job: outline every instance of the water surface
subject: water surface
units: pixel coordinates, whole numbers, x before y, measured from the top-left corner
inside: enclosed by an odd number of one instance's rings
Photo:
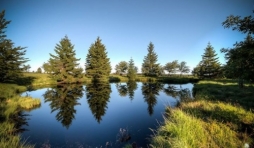
[[[149,139],[153,133],[150,129],[155,129],[163,119],[163,115],[166,105],[174,107],[177,102],[191,97],[192,84],[176,85],[172,84],[152,83],[133,83],[95,83],[84,85],[64,85],[51,88],[46,88],[24,93],[23,95],[27,95],[41,99],[41,106],[31,111],[24,111],[24,114],[28,114],[26,118],[27,125],[21,126],[27,130],[21,134],[23,139],[32,144],[36,144],[36,147],[59,147],[63,148],[68,147],[88,147],[92,148],[97,147],[122,147],[127,144],[131,144],[134,142],[140,147],[146,147],[149,143]]]

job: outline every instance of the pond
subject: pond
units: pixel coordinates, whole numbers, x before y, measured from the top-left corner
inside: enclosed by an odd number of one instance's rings
[[[147,147],[149,140],[153,134],[152,129],[156,129],[163,120],[163,114],[167,105],[174,107],[180,100],[192,98],[191,92],[193,85],[189,84],[180,85],[176,84],[148,83],[143,83],[130,82],[126,83],[93,83],[85,85],[62,85],[51,88],[47,88],[26,92],[21,95],[27,95],[32,97],[41,99],[41,106],[29,111],[22,111],[24,121],[21,127],[23,131],[21,134],[22,139],[28,143],[32,144],[36,144],[35,147],[54,147],[58,147],[62,148],[69,147],[91,148],[118,147],[122,147],[135,142],[138,147]]]

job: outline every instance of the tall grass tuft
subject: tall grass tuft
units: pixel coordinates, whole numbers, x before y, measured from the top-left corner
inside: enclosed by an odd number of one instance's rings
[[[30,148],[34,147],[34,145],[30,145],[20,141],[21,140],[20,135],[16,134],[17,130],[14,123],[12,119],[14,115],[18,113],[20,108],[26,109],[28,110],[40,105],[40,100],[38,99],[34,99],[30,97],[22,97],[18,94],[27,90],[27,86],[21,86],[14,84],[12,84],[0,83],[0,121],[1,119],[0,126],[0,148]]]
[[[232,147],[236,147],[243,146],[243,142],[238,139],[236,132],[232,130],[227,126],[214,120],[207,121],[203,121],[203,120],[187,113],[180,109],[169,109],[169,112],[165,118],[164,124],[159,127],[152,138],[152,142],[151,147],[162,148],[169,147],[176,148],[180,148],[184,147],[193,148],[199,147],[200,148],[207,148]]]
[[[41,102],[40,99],[35,99],[31,97],[26,97],[16,96],[15,98],[7,100],[8,106],[18,106],[24,109],[27,109],[28,110],[40,105]],[[8,107],[11,108],[13,107]]]

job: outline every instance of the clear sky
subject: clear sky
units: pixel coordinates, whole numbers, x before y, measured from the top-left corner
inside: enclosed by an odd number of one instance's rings
[[[75,46],[76,58],[81,58],[80,64],[83,68],[87,53],[90,46],[96,39],[99,36],[106,47],[111,62],[112,70],[119,61],[129,61],[131,57],[134,59],[135,64],[140,70],[144,57],[147,53],[147,49],[149,42],[153,42],[158,58],[158,63],[163,65],[174,60],[183,61],[187,62],[191,69],[196,66],[199,62],[209,41],[218,54],[221,63],[225,63],[224,55],[219,52],[221,48],[233,47],[233,44],[244,39],[246,35],[230,29],[224,29],[222,23],[230,14],[244,16],[253,15],[252,10],[254,10],[254,0],[0,0],[0,10],[6,10],[5,18],[11,21],[6,31],[7,37],[15,43],[15,46],[27,47],[26,57],[30,59],[28,63],[32,67],[30,71],[35,70],[49,59],[49,53],[55,54],[54,49],[55,46],[66,34]]]

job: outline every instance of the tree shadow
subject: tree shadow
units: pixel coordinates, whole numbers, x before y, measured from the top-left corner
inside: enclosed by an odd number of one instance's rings
[[[17,78],[13,83],[20,85],[26,85],[24,86],[31,85],[33,83],[36,78],[37,77],[27,76],[23,76],[18,78]]]

